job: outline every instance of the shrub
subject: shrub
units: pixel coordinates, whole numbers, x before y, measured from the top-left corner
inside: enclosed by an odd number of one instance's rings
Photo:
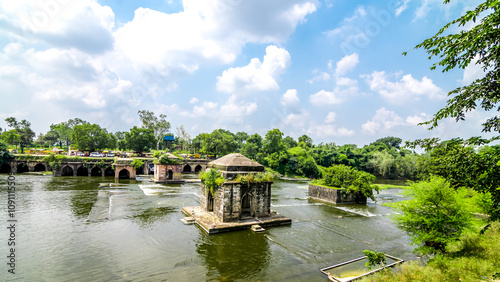
[[[317,184],[332,187],[340,188],[344,190],[349,193],[361,193],[365,196],[375,200],[373,190],[379,191],[379,187],[372,184],[372,183],[375,178],[376,177],[366,172],[359,171],[351,167],[344,165],[332,165],[331,167],[324,169],[323,178],[318,180],[313,181],[312,184]]]
[[[204,184],[206,188],[206,191],[211,193],[213,195],[211,196],[215,196],[215,188],[219,187],[223,184],[225,180],[224,179],[219,171],[213,168],[211,168],[207,171],[205,172],[201,171],[199,176],[201,180]]]
[[[413,183],[404,190],[403,194],[411,199],[392,205],[402,212],[401,214],[396,214],[393,219],[398,227],[408,233],[412,240],[412,244],[419,245],[415,251],[426,254],[444,253],[446,246],[450,243],[459,239],[464,229],[470,226],[471,216],[459,195],[449,184],[444,178],[434,176],[428,181]]]

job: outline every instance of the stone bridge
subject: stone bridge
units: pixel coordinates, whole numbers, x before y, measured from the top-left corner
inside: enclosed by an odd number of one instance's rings
[[[43,161],[41,157],[28,158],[28,160],[17,157],[0,166],[0,173],[5,173],[12,172],[16,173],[33,172],[41,172],[52,171],[52,176],[115,176],[115,178],[134,178],[139,174],[154,174],[154,166],[153,159],[140,159],[145,163],[142,168],[136,170],[128,166],[113,166],[115,159],[99,158],[88,160],[72,160],[70,157],[68,160],[59,162],[53,167],[48,163]],[[212,160],[196,159],[185,159],[182,163],[182,173],[197,173],[206,169],[208,164]],[[119,171],[115,171],[115,168],[119,168]]]

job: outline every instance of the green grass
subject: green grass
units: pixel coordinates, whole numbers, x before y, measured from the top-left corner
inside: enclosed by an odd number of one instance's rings
[[[379,190],[394,189],[404,189],[404,188],[409,186],[405,185],[401,185],[387,184],[386,184],[373,184],[376,185],[381,189]]]
[[[484,235],[480,235],[476,232],[470,232],[463,235],[460,240],[448,248],[448,253],[444,256],[437,256],[425,263],[421,261],[414,261],[406,262],[387,273],[379,272],[373,275],[366,277],[359,281],[499,281],[500,277],[500,222],[495,222],[491,227]],[[493,278],[494,275],[498,275],[499,277]]]

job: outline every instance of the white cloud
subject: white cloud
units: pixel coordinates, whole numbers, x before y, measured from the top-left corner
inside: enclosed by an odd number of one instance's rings
[[[422,123],[431,119],[431,117],[427,114],[425,113],[421,113],[417,115],[409,116],[406,118],[406,122],[410,125],[414,125],[416,126],[420,123]]]
[[[295,89],[290,89],[286,91],[281,98],[281,104],[285,106],[287,105],[294,104],[299,102],[299,98],[297,96],[297,90]]]
[[[310,96],[310,102],[317,105],[332,105],[339,104],[344,100],[340,97],[340,93],[333,91],[328,91],[322,90]]]
[[[336,113],[334,112],[329,112],[327,115],[325,122],[326,123],[330,124],[331,123],[335,122],[336,118]]]
[[[422,97],[426,97],[435,100],[444,99],[445,97],[443,90],[435,85],[432,80],[424,76],[420,82],[418,79],[413,78],[411,74],[405,75],[398,81],[390,81],[387,74],[383,71],[375,71],[370,75],[364,75],[362,76],[368,84],[371,90],[380,94],[383,98],[392,103],[398,104],[399,103],[405,103],[412,100],[418,100]],[[398,74],[392,76],[398,77]]]
[[[354,54],[344,56],[343,58],[336,63],[336,67],[335,74],[337,76],[342,76],[351,71],[356,67],[359,62],[359,57],[357,53],[352,53]]]
[[[290,64],[290,54],[284,49],[271,45],[266,48],[266,54],[264,57],[262,62],[257,58],[253,58],[249,64],[249,65],[242,67],[230,68],[222,73],[222,75],[217,78],[217,88],[219,91],[233,94],[237,92],[244,92],[261,91],[276,90],[280,88],[276,80]]]
[[[323,137],[345,137],[352,136],[356,133],[355,132],[354,130],[350,130],[344,127],[339,127],[335,125],[331,124],[312,124],[307,131],[307,134],[311,134],[315,137],[325,138]]]
[[[359,90],[357,85],[357,81],[348,78],[344,78],[340,77],[342,78],[337,78],[335,88],[331,91],[321,90],[310,96],[310,102],[318,106],[325,105],[333,105],[340,104],[348,98],[352,96],[358,95]]]
[[[194,104],[198,102],[200,100],[195,97],[192,97],[189,102],[189,103]]]
[[[395,16],[397,17],[408,8],[408,3],[409,5],[410,0],[402,0],[397,3],[397,6],[395,12]]]
[[[303,110],[301,113],[297,114],[292,113],[287,116],[283,122],[286,125],[290,125],[294,128],[304,129],[305,124],[309,117],[309,113],[308,112]]]
[[[464,85],[468,85],[476,80],[484,77],[486,73],[482,70],[482,65],[478,64],[477,65],[478,58],[477,54],[476,56],[464,70],[463,73],[463,77],[462,81]]]
[[[325,81],[330,79],[331,78],[330,74],[325,72],[321,72],[321,73],[310,79],[307,82],[311,84],[315,82],[321,81]]]
[[[362,125],[362,128],[365,133],[372,135],[383,129],[388,130],[394,127],[403,125],[407,125],[403,119],[394,112],[385,109],[385,106],[377,110],[373,118]]]

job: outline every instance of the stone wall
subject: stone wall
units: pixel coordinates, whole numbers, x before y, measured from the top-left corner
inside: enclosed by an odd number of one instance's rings
[[[309,184],[308,194],[310,197],[326,201],[337,204],[366,204],[367,198],[361,193],[348,193],[344,192],[340,189],[336,189],[328,188],[311,184]]]

